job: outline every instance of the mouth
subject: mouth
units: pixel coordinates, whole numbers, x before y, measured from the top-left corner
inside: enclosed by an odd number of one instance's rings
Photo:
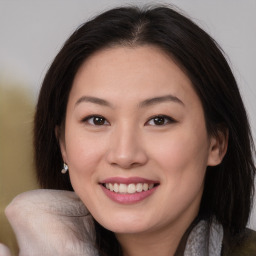
[[[159,183],[147,183],[143,182],[145,183],[132,183],[128,184],[120,183],[101,183],[101,185],[105,187],[109,191],[121,194],[132,194],[144,192],[148,191],[159,185]]]
[[[160,184],[159,182],[139,177],[131,177],[127,178],[121,177],[112,177],[101,181],[99,184],[102,188],[104,193],[108,197],[113,201],[120,204],[134,204],[140,202],[154,194]]]

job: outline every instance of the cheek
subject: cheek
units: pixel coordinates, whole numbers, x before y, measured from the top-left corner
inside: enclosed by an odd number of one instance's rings
[[[163,177],[161,181],[166,189],[165,194],[171,195],[165,198],[164,205],[175,205],[179,209],[183,209],[196,199],[199,203],[203,189],[204,179],[207,163],[208,156],[207,151],[208,145],[206,133],[201,133],[202,137],[200,140],[197,135],[193,133],[181,133],[175,133],[175,136],[171,136],[167,139],[163,140],[157,147],[154,147],[154,151],[151,151],[151,158],[154,159],[157,169],[162,170]]]
[[[97,170],[99,170],[101,165],[101,161],[105,145],[101,143],[97,143],[97,139],[95,139],[83,136],[75,136],[76,138],[72,137],[67,144],[67,152],[69,164],[69,170],[70,180],[73,188],[76,193],[81,199],[88,209],[93,210],[95,207],[95,198],[90,195],[95,195],[94,186],[98,183],[97,176]]]
[[[196,164],[196,163],[205,165],[207,162],[208,153],[207,155],[207,140],[198,139],[196,135],[183,133],[179,134],[175,133],[175,135],[173,136],[165,137],[160,141],[159,137],[156,141],[152,140],[151,148],[151,152],[152,158],[155,158],[159,164],[161,164],[166,167],[182,169],[189,164]]]
[[[169,192],[170,194],[174,193],[178,195],[179,193],[181,198],[185,195],[192,193],[192,189],[195,193],[202,187],[206,170],[208,157],[208,145],[207,134],[203,128],[198,132],[193,132],[195,131],[186,129],[185,131],[176,132],[167,136],[163,139],[158,138],[158,141],[153,141],[153,144],[159,146],[151,147],[154,151],[151,151],[151,158],[156,160],[155,161],[157,168],[161,169],[164,176],[163,183],[168,184]],[[199,138],[199,134],[202,136]]]
[[[92,175],[99,164],[104,154],[105,148],[106,146],[103,140],[94,136],[87,136],[82,133],[77,133],[66,137],[66,145],[67,155],[69,166],[71,179],[74,178],[80,179],[87,178]]]

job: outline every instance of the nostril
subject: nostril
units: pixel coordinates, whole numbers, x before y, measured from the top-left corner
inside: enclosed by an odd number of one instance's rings
[[[145,164],[146,163],[148,158],[144,152],[140,152],[135,150],[131,152],[123,152],[121,153],[114,150],[113,151],[108,153],[107,156],[107,162],[113,166],[117,166],[120,168],[125,169],[129,169],[138,167]]]
[[[136,130],[134,127],[127,128],[127,125],[124,126],[120,124],[119,127],[120,130],[115,130],[116,133],[110,138],[108,151],[106,153],[106,158],[108,163],[114,166],[117,166],[124,169],[130,169],[145,164],[147,161],[147,155],[144,146],[137,134],[135,134]]]

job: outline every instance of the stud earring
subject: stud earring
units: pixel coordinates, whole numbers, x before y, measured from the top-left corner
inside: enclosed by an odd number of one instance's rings
[[[61,171],[62,174],[65,174],[68,170],[68,166],[65,162],[63,165],[63,169]]]

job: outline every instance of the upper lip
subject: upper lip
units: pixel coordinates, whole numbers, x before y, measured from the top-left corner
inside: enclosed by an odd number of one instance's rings
[[[140,177],[110,177],[105,179],[100,182],[102,184],[106,183],[110,183],[115,184],[113,183],[122,184],[129,184],[136,183],[134,184],[140,183],[144,183],[153,184],[160,183],[154,180],[147,179]]]

